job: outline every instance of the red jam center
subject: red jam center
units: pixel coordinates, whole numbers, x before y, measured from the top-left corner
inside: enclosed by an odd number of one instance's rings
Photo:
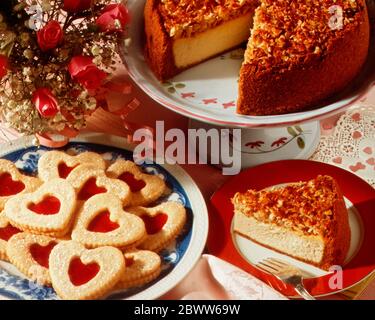
[[[159,213],[153,217],[146,215],[141,216],[142,220],[144,221],[147,233],[148,234],[150,235],[158,233],[163,227],[167,221],[168,220],[168,216],[163,213]]]
[[[76,168],[76,166],[71,167],[67,166],[67,164],[63,162],[58,165],[58,170],[60,178],[65,179],[67,178],[74,168]]]
[[[61,205],[60,200],[57,198],[53,196],[47,196],[40,202],[36,204],[35,203],[28,205],[28,209],[38,214],[45,215],[53,215],[59,213]]]
[[[70,280],[74,286],[80,286],[86,284],[96,276],[100,270],[100,266],[96,263],[91,263],[86,265],[82,263],[81,259],[79,258],[74,258],[70,263],[69,269],[68,273],[69,273]]]
[[[107,191],[107,189],[103,187],[98,187],[96,183],[96,178],[90,178],[85,184],[80,191],[78,195],[78,200],[85,201],[86,201],[96,194],[106,193]]]
[[[134,257],[128,257],[130,258],[125,258],[125,261],[126,267],[131,267],[134,263],[135,262]]]
[[[110,212],[106,211],[100,213],[89,223],[88,230],[92,232],[106,233],[110,232],[119,228],[119,224],[110,220]]]
[[[132,192],[137,192],[144,188],[146,185],[146,184],[143,180],[139,180],[135,179],[134,175],[128,172],[125,172],[119,176],[118,179],[123,181],[128,184]]]
[[[9,196],[17,194],[21,192],[25,189],[25,184],[20,181],[14,181],[9,173],[4,173],[0,175],[0,196]]]
[[[42,246],[38,244],[32,244],[29,249],[32,256],[35,261],[40,265],[48,269],[49,267],[49,257],[52,250],[57,243],[55,242],[51,242],[46,246]]]
[[[7,227],[0,228],[0,239],[5,240],[3,241],[8,241],[12,236],[22,231],[10,225],[5,226]]]

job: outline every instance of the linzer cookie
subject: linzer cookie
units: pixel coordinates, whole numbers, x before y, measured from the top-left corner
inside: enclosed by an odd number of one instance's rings
[[[1,212],[0,215],[0,260],[4,260],[8,261],[8,257],[6,251],[7,242],[8,242],[11,237],[20,232],[22,232],[17,228],[16,228],[11,225],[3,212]]]
[[[12,225],[24,231],[33,233],[60,236],[65,235],[70,229],[71,223],[76,207],[76,196],[74,188],[65,179],[55,179],[47,182],[33,193],[17,195],[12,198],[6,203],[4,211],[7,218]]]
[[[73,156],[69,155],[66,153],[58,151],[50,151],[43,154],[39,160],[38,165],[38,169],[39,177],[44,181],[49,181],[56,178],[61,178],[66,179],[73,170],[77,167],[82,164],[91,164],[99,169],[105,170],[106,164],[103,158],[99,154],[92,152],[84,152],[80,154]]]
[[[146,284],[150,282],[158,277],[161,271],[161,259],[159,255],[152,251],[144,250],[136,250],[127,251],[124,253],[126,268],[124,273],[116,287],[119,289],[125,289],[133,287],[140,286]]]
[[[143,173],[139,167],[134,163],[130,161],[118,160],[109,167],[107,171],[108,176],[121,180],[128,184],[132,193],[130,205],[133,206],[145,206],[154,202],[159,198],[165,193],[167,188],[165,183],[163,179],[158,176]]]
[[[24,273],[27,277],[41,285],[50,285],[51,281],[49,271],[49,259],[50,253],[60,240],[46,236],[27,233],[18,233],[9,240],[7,244],[7,254],[10,262],[19,269],[20,272]]]
[[[85,203],[78,215],[72,234],[72,239],[85,245],[90,248],[109,245],[120,248],[123,248],[136,245],[143,240],[146,235],[145,225],[141,218],[124,211],[121,200],[113,195],[107,193],[94,196]]]
[[[5,204],[13,195],[32,192],[36,189],[41,185],[41,181],[37,178],[31,177],[21,174],[15,165],[11,162],[7,160],[0,159],[0,212],[4,209]]]
[[[49,260],[49,269],[53,287],[59,296],[64,299],[80,300],[93,299],[101,297],[108,293],[116,284],[124,274],[125,270],[125,260],[123,254],[120,250],[113,247],[104,247],[88,250],[81,244],[73,241],[62,242],[55,246],[51,253]]]
[[[67,179],[73,186],[77,193],[77,197],[78,201],[86,201],[96,194],[108,193],[117,196],[121,200],[123,205],[129,204],[131,200],[131,192],[129,186],[125,182],[107,177],[104,170],[95,167],[91,165],[86,164],[78,167],[71,172]]]
[[[159,251],[164,248],[180,234],[186,222],[186,210],[180,203],[169,201],[152,208],[138,207],[129,208],[128,211],[141,217],[144,222],[146,227],[147,237],[138,247],[142,249],[154,251]]]

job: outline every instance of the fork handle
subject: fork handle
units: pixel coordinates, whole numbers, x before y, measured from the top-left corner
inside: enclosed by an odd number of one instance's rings
[[[302,297],[306,300],[316,300],[306,289],[302,284],[297,284],[295,287],[295,291]]]

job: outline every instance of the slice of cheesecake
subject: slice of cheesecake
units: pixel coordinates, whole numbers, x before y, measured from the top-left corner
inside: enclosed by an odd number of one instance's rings
[[[351,237],[348,219],[348,213],[341,192],[337,183],[331,176],[319,176],[311,181],[292,184],[280,188],[257,191],[250,190],[245,193],[236,193],[232,200],[235,212],[234,221],[234,232],[268,248],[321,268],[327,270],[334,265],[342,265],[348,253]]]

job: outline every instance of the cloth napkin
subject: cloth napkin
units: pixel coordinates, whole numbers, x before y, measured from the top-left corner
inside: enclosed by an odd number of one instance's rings
[[[286,300],[288,299],[258,279],[238,268],[212,255],[203,255],[194,269],[177,287],[162,297],[162,299],[203,300],[231,300],[235,299],[242,300]]]

